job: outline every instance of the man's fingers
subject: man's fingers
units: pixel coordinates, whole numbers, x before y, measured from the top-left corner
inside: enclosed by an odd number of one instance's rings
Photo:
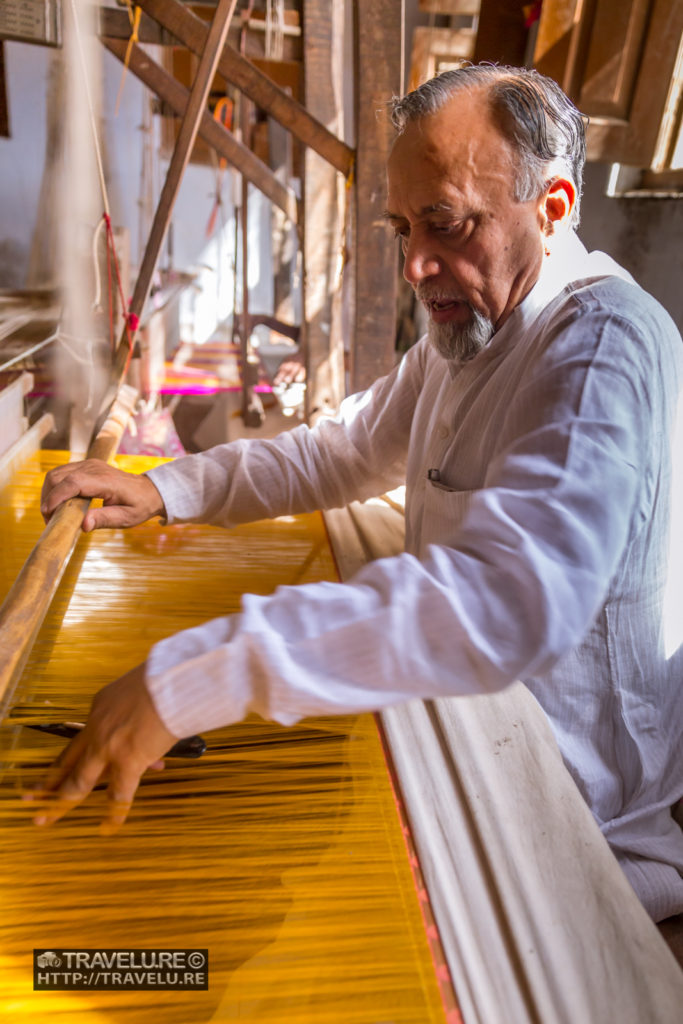
[[[104,509],[89,510],[84,519],[83,528],[86,532],[101,527],[113,528],[133,526],[164,512],[163,502],[155,485],[144,475],[128,473],[98,460],[89,460],[79,463],[74,463],[51,471],[46,475],[41,498],[41,513],[47,522],[62,503],[77,496],[102,499]]]
[[[110,779],[107,793],[109,801],[107,815],[100,828],[101,835],[110,835],[117,831],[125,822],[133,802],[140,780],[142,772],[127,766],[115,764],[110,767]]]
[[[55,791],[69,774],[72,768],[78,761],[81,755],[83,747],[82,734],[78,733],[71,741],[57,756],[50,766],[39,787],[32,792],[25,795],[25,799],[36,799]]]
[[[101,758],[91,758],[84,763],[80,763],[63,777],[59,783],[53,783],[47,786],[33,798],[49,800],[45,808],[36,815],[33,820],[36,825],[50,825],[62,817],[86,798],[95,786],[104,772],[105,764]]]
[[[116,831],[125,821],[142,775],[150,766],[163,767],[161,759],[178,738],[166,728],[157,712],[145,683],[145,664],[136,667],[95,695],[87,722],[46,775],[42,791],[28,798],[43,802],[34,819],[37,825],[48,825],[57,820],[82,801],[102,778],[108,777],[108,809],[103,829],[104,833]]]
[[[111,505],[93,509],[89,509],[84,518],[82,528],[84,532],[89,532],[95,529],[106,528],[124,528],[133,525],[138,521],[133,517],[129,508],[117,505]]]
[[[40,508],[41,514],[46,522],[50,519],[52,515],[61,504],[70,499],[85,494],[72,475],[65,480],[58,484],[41,498],[41,504]],[[83,496],[90,496],[86,494]]]

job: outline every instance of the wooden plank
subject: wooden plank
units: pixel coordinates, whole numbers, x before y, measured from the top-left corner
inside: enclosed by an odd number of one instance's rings
[[[289,96],[266,75],[258,70],[231,46],[225,46],[217,68],[225,79],[235,85],[258,106],[291,131],[298,140],[311,148],[344,174],[348,174],[353,162],[353,151],[338,138],[306,109]],[[206,24],[175,0],[140,0],[141,7],[194,53],[201,52],[207,32]]]
[[[683,37],[683,3],[669,0],[653,0],[651,11],[641,40],[642,54],[626,121],[620,118],[610,119],[597,115],[590,120],[587,136],[587,151],[589,160],[608,160],[646,168],[664,169],[667,145],[666,131],[671,127],[666,120],[667,105],[674,82],[674,75]],[[680,79],[677,85],[680,97]]]
[[[98,35],[114,39],[128,41],[131,35],[130,19],[127,10],[105,7],[98,7]],[[171,43],[170,37],[156,21],[142,12],[138,29],[138,41],[144,44],[167,45]]]
[[[562,761],[548,721],[529,691],[519,682],[494,695],[412,702],[381,712],[411,828],[463,1019],[468,1022],[514,1021],[519,1024],[570,1024],[574,1021],[677,1024],[683,999],[683,974],[629,884]]]
[[[646,168],[665,169],[674,125],[671,119],[672,99],[680,95],[680,81],[674,81],[683,33],[683,4],[678,0],[607,0],[546,0],[543,6],[534,55],[534,66],[557,81],[590,119],[587,132],[587,155],[589,160],[602,160]]]
[[[519,66],[524,64],[529,31],[526,26],[524,12],[525,0],[484,0],[477,24],[472,60],[476,63],[483,61],[488,61]]]
[[[573,1024],[577,1021],[678,1024],[683,997],[683,974],[630,886],[563,763],[548,720],[527,688],[519,682],[496,694],[403,703],[379,714],[462,1016],[466,1024]],[[342,581],[348,581],[368,560],[394,556],[403,549],[401,516],[393,509],[373,501],[323,513]]]
[[[251,340],[252,323],[249,308],[249,289],[248,285],[249,249],[248,245],[249,235],[248,226],[249,192],[247,179],[243,176],[241,182],[241,206],[239,214],[240,220],[241,240],[242,311],[240,321],[241,391],[241,414],[244,425],[249,428],[259,428],[263,423],[265,415],[260,396],[255,392],[255,387],[258,382],[258,359],[252,351]],[[251,104],[243,95],[240,99],[240,124],[243,138],[249,140],[251,125]]]
[[[600,2],[596,5],[586,52],[586,60],[579,92],[579,105],[581,109],[590,109],[592,116],[606,116],[623,119],[627,118],[638,72],[646,22],[653,6],[651,0],[630,0],[632,2],[619,4]]]
[[[304,159],[303,317],[305,328],[304,350],[306,370],[305,416],[310,425],[321,416],[335,414],[344,395],[344,360],[341,330],[341,255],[343,223],[343,183],[332,166],[315,151],[307,149]],[[303,0],[305,97],[307,109],[319,120],[338,131],[341,125],[342,87],[341,53],[343,34],[343,5],[331,5],[325,0]]]
[[[220,0],[207,36],[204,50],[201,57],[157,207],[130,305],[130,312],[139,319],[151,287],[152,277],[170,221],[174,204],[207,101],[208,94],[227,34],[229,25],[237,0]],[[125,329],[116,350],[114,378],[117,383],[123,380],[129,357],[129,344]]]
[[[403,79],[402,66],[404,13],[402,0],[378,0],[372,4],[356,2],[357,27],[356,50],[356,138],[358,158],[355,195],[353,260],[356,285],[355,320],[350,357],[351,391],[361,390],[391,369],[395,360],[395,329],[398,263],[396,245],[390,228],[383,216],[386,205],[386,164],[394,134],[388,117],[377,116],[393,95],[401,93]]]
[[[421,12],[454,16],[473,16],[479,14],[481,4],[481,0],[419,0],[418,8]],[[485,0],[484,8],[489,1]]]
[[[451,68],[460,66],[464,61],[472,58],[477,33],[470,28],[456,30],[444,28],[420,27],[413,29],[409,91],[413,90],[436,75]]]
[[[39,450],[45,437],[55,429],[55,423],[52,413],[45,413],[18,438],[0,457],[0,487],[7,486],[15,472],[24,464],[29,457]]]
[[[8,96],[7,89],[4,50],[4,42],[0,39],[0,136],[6,137],[10,137]]]
[[[534,66],[539,72],[552,78],[568,92],[573,72],[571,56],[573,38],[580,19],[580,0],[551,0],[543,5],[534,50]]]
[[[281,183],[267,166],[261,161],[228,130],[211,116],[207,110],[202,113],[199,125],[199,135],[250,182],[261,191],[296,225],[298,218],[298,200],[293,190]],[[151,57],[135,43],[130,52],[129,69],[179,116],[183,116],[188,102],[189,92],[159,65],[151,59]],[[128,45],[122,40],[103,37],[102,41],[106,48],[122,62]]]

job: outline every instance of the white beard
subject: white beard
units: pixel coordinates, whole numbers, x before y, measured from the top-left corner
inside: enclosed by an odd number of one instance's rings
[[[465,323],[449,323],[439,324],[434,322],[430,317],[428,327],[428,339],[435,349],[444,359],[461,363],[467,362],[473,358],[488,345],[494,333],[494,327],[491,321],[471,306],[471,318]]]

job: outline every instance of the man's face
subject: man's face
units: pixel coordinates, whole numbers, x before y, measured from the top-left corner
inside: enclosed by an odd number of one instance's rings
[[[444,358],[468,359],[485,346],[537,280],[543,259],[545,216],[543,198],[520,203],[513,196],[515,162],[513,150],[496,127],[480,94],[464,92],[455,95],[440,111],[412,124],[397,138],[388,161],[388,216],[402,242],[405,259],[404,275],[429,313],[429,337]]]

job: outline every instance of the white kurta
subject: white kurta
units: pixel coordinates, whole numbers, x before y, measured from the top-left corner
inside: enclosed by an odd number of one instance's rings
[[[410,699],[494,691],[522,678],[548,714],[567,766],[644,903],[656,919],[683,911],[683,835],[669,809],[683,795],[682,710],[683,653],[666,648],[661,619],[667,586],[673,436],[683,369],[682,340],[667,313],[606,255],[586,252],[574,234],[545,263],[538,282],[480,355],[460,369],[444,361],[424,339],[409,351],[397,369],[365,393],[345,400],[338,418],[288,432],[273,440],[238,442],[177,460],[149,473],[164,499],[169,522],[202,521],[228,526],[254,519],[345,505],[406,482],[406,553],[368,565],[350,584],[321,583],[280,589],[271,597],[245,596],[241,614],[216,620],[158,643],[150,653],[146,681],[167,728],[181,736],[240,720],[250,711],[286,724],[308,715],[359,712]]]

